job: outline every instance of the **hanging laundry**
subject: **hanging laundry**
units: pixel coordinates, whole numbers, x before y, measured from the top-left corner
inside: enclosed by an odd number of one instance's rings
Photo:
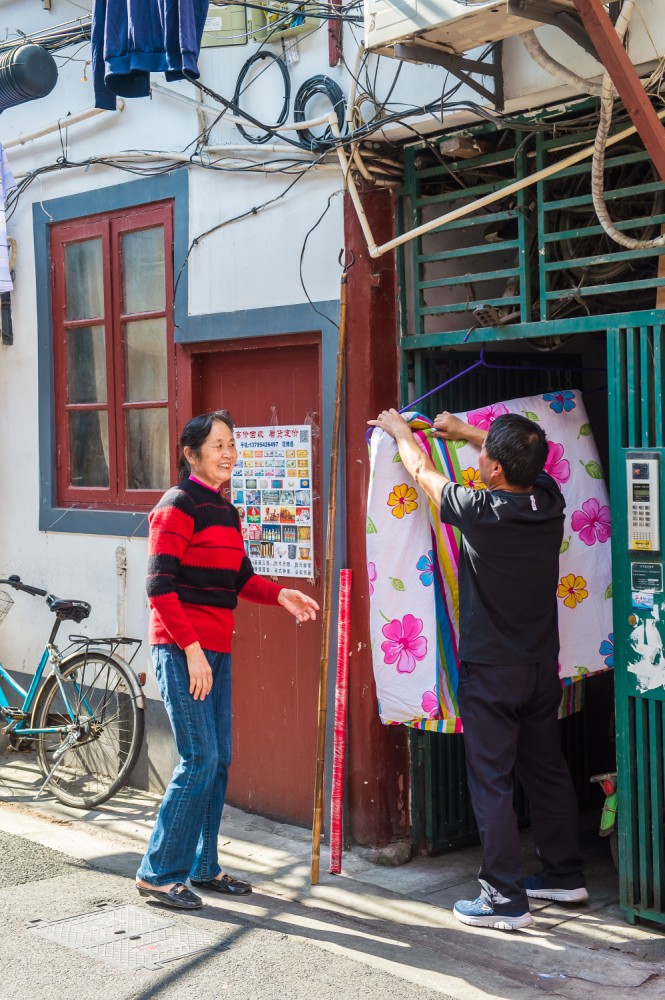
[[[394,439],[375,427],[370,440],[371,475],[368,500],[367,553],[370,588],[370,630],[380,718],[383,722],[448,733],[462,731],[457,704],[459,613],[458,583],[459,533],[441,522],[438,511],[403,468]],[[539,423],[549,438],[549,455],[545,469],[557,482],[567,502],[557,595],[561,647],[559,672],[564,686],[563,715],[581,708],[584,677],[613,667],[612,601],[609,498],[581,394],[573,389],[494,404],[456,415],[485,430],[500,413],[520,413]],[[419,415],[406,416],[414,433],[439,470],[454,481],[473,489],[483,489],[478,467],[478,449],[468,443],[443,441],[433,437],[431,420]],[[524,580],[524,598],[528,601],[528,580]]]
[[[16,185],[11,169],[1,144],[0,145],[0,294],[12,291],[13,287],[9,261],[9,253],[6,222],[6,201],[10,192],[15,189]]]
[[[95,107],[115,111],[117,96],[130,98],[148,96],[150,91],[150,72],[164,72],[168,81],[199,77],[198,61],[204,24],[208,8],[208,0],[93,0],[91,36]]]

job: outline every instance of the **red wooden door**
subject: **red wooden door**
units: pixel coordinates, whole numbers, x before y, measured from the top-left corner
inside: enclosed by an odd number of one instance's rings
[[[311,825],[316,752],[316,735],[320,649],[320,621],[301,628],[283,609],[256,605],[240,600],[237,610],[233,652],[233,757],[228,794],[230,804],[284,821]],[[237,427],[269,425],[275,413],[280,424],[303,423],[309,415],[320,420],[320,340],[317,334],[233,341],[226,345],[207,345],[192,356],[192,413],[208,411],[222,407],[230,411]],[[322,605],[322,537],[320,500],[314,499],[313,538],[315,549],[315,583],[282,577],[276,582],[307,591]],[[318,435],[313,434],[313,484],[315,498],[321,493],[320,457],[317,453]]]

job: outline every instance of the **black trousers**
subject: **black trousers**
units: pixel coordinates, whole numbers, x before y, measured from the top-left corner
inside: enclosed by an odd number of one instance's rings
[[[479,873],[481,892],[499,911],[503,908],[521,912],[529,908],[525,891],[517,819],[513,804],[513,769],[521,782],[528,798],[534,839],[548,884],[560,888],[577,888],[585,885],[579,846],[578,806],[570,774],[561,750],[557,721],[561,690],[556,660],[526,665],[502,665],[462,662],[460,666],[458,700],[464,731],[467,771],[471,800],[480,834],[483,856]]]

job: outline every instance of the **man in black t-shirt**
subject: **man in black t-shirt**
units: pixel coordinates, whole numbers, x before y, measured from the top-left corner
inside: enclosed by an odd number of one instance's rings
[[[547,455],[546,435],[538,425],[516,413],[497,417],[487,433],[446,412],[438,415],[433,423],[438,436],[448,440],[466,440],[479,446],[479,475],[486,489],[475,490],[457,485],[441,474],[418,444],[405,420],[393,409],[369,422],[394,436],[405,468],[440,510],[442,521],[460,529],[459,597],[460,613],[458,704],[463,725],[469,787],[483,852],[479,878],[482,890],[478,899],[457,901],[453,913],[462,923],[508,930],[531,925],[528,896],[576,903],[588,899],[578,843],[578,809],[571,778],[561,751],[557,722],[561,691],[558,673],[559,642],[556,597],[565,502],[555,482],[543,470]],[[529,800],[532,828],[543,871],[526,879],[523,874],[517,821],[513,804],[513,770],[518,775]]]

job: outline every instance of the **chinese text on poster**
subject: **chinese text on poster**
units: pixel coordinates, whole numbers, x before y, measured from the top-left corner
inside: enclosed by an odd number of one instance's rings
[[[313,577],[313,535],[311,426],[305,425],[234,428],[234,432],[238,450],[238,460],[232,476],[232,501],[239,511],[246,550],[257,572],[269,575]]]

